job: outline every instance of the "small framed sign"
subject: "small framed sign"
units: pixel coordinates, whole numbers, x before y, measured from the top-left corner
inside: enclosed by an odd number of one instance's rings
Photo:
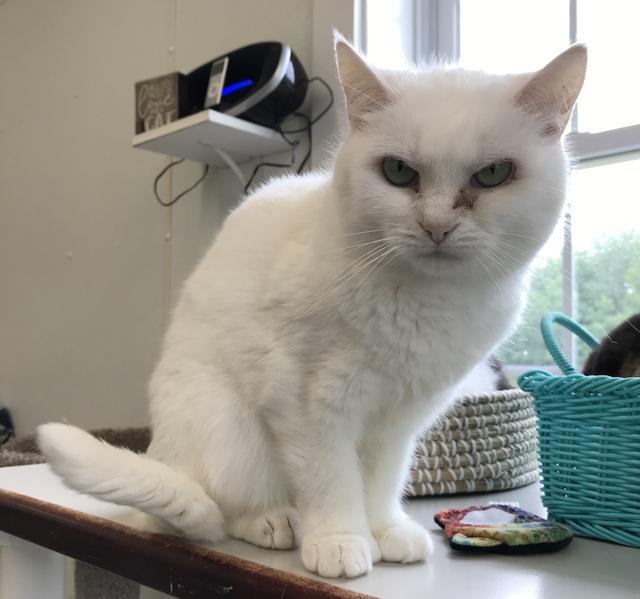
[[[180,73],[177,72],[135,83],[135,130],[137,134],[163,126],[180,118],[186,110],[186,101],[187,93],[185,76]]]

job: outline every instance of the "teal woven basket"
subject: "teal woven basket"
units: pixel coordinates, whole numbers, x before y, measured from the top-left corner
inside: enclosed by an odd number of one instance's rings
[[[599,341],[564,314],[550,312],[543,317],[541,327],[544,340],[551,354],[565,376],[554,376],[538,369],[519,376],[518,385],[533,396],[538,423],[538,440],[544,504],[551,518],[569,525],[577,535],[601,539],[640,548],[640,377],[622,378],[603,376],[587,376],[578,374],[563,354],[554,335],[553,325],[557,323],[567,328],[593,348]]]

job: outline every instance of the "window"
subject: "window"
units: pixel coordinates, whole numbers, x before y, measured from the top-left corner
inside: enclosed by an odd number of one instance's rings
[[[495,72],[523,72],[536,70],[553,58],[568,46],[569,38],[569,14],[566,8],[566,3],[561,0],[538,0],[530,2],[497,0],[461,0],[459,11],[460,16],[459,43],[459,61],[465,68],[488,70]]]
[[[640,39],[636,31],[640,16],[640,3],[623,0],[519,0],[402,0],[392,3],[381,0],[368,0],[366,5],[367,49],[374,63],[384,57],[386,67],[401,68],[404,61],[420,61],[434,56],[458,62],[468,68],[499,72],[519,72],[538,69],[574,41],[585,42],[589,48],[589,66],[586,82],[570,124],[568,139],[576,164],[570,180],[568,211],[551,240],[538,256],[528,306],[519,329],[499,353],[514,375],[533,366],[551,366],[551,359],[541,340],[538,324],[544,311],[559,310],[571,315],[599,338],[632,313],[640,311],[640,194],[638,182],[640,170],[640,79],[637,74],[636,57],[640,55]],[[575,364],[582,364],[589,350],[569,334],[564,339],[565,351]]]
[[[596,132],[636,125],[640,122],[640,79],[638,75],[637,58],[640,54],[640,38],[638,34],[638,23],[640,23],[640,3],[626,0],[609,0],[602,2],[591,0],[579,0],[576,7],[577,39],[587,44],[590,50],[589,73],[581,98],[578,113],[578,131]]]
[[[376,1],[366,13],[366,38],[373,40],[385,40],[384,44],[375,42],[369,45],[368,52],[370,60],[380,68],[398,68],[405,65],[411,60],[413,52],[413,36],[406,28],[411,24],[413,17],[413,12],[411,4],[407,2],[400,2]]]

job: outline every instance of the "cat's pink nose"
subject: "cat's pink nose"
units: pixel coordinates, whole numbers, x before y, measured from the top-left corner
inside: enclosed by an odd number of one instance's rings
[[[421,226],[434,243],[439,244],[443,242],[447,236],[451,234],[459,225],[459,223],[454,223],[450,222],[446,223],[435,223],[426,221],[428,222],[420,222]]]

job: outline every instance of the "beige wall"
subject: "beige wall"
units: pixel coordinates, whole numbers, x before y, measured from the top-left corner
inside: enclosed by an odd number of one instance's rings
[[[312,0],[7,0],[0,4],[0,404],[10,406],[20,434],[29,432],[42,421],[65,419],[84,427],[138,425],[146,422],[145,385],[159,350],[163,330],[175,293],[226,214],[240,196],[239,183],[226,171],[213,172],[200,188],[169,210],[157,205],[150,190],[154,176],[167,162],[166,157],[130,148],[133,125],[133,82],[176,69],[188,70],[229,49],[266,38],[286,40],[311,70],[312,34]],[[198,175],[201,165],[183,163],[164,187],[164,194],[181,189]]]

